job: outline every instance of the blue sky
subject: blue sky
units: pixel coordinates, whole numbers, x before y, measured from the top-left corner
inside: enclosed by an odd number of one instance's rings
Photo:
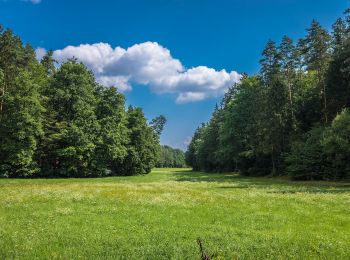
[[[0,23],[14,30],[24,41],[30,43],[40,51],[50,49],[55,50],[57,59],[62,61],[70,55],[80,58],[93,70],[100,81],[108,85],[119,84],[127,97],[127,103],[142,107],[149,119],[163,113],[169,119],[161,139],[162,143],[182,148],[199,124],[209,119],[215,105],[219,101],[227,86],[237,81],[237,73],[255,74],[258,70],[258,63],[262,49],[269,38],[278,41],[285,34],[295,39],[302,37],[313,18],[321,22],[327,29],[338,18],[349,4],[347,0],[177,0],[125,0],[121,1],[93,0],[78,1],[70,0],[0,0]]]

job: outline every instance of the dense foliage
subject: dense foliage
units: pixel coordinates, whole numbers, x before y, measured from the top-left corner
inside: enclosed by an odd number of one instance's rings
[[[316,21],[312,22],[305,38],[299,40],[295,45],[288,36],[284,36],[279,46],[269,40],[262,54],[260,74],[253,76],[243,76],[240,83],[229,89],[221,103],[215,110],[210,121],[197,129],[186,153],[186,162],[196,170],[213,171],[232,171],[237,170],[246,175],[279,175],[288,174],[296,179],[312,179],[329,180],[348,179],[350,175],[350,126],[350,116],[349,112],[350,98],[350,9],[347,9],[344,18],[340,18],[335,22],[331,34]]]
[[[173,148],[169,146],[165,145],[161,146],[161,150],[159,159],[157,163],[156,164],[157,167],[162,168],[182,168],[186,166],[185,159],[185,154],[182,150]]]
[[[166,120],[162,115],[148,124],[141,109],[130,107],[126,112],[124,97],[113,87],[109,88],[99,85],[96,81],[93,74],[83,64],[71,59],[57,68],[50,50],[39,63],[36,59],[34,50],[28,45],[23,45],[20,39],[8,29],[4,31],[0,25],[0,176],[7,177],[78,177],[147,174],[158,160],[160,150],[159,137]]]

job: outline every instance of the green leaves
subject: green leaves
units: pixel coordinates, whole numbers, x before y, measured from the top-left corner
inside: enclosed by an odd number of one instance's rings
[[[161,117],[152,126],[148,125],[141,108],[130,108],[126,113],[124,96],[117,92],[116,88],[107,88],[97,84],[93,75],[85,66],[73,59],[63,64],[56,70],[51,51],[46,54],[40,63],[36,61],[33,49],[28,45],[24,47],[19,39],[8,30],[0,34],[0,175],[7,177],[88,177],[114,175],[132,175],[149,173],[158,159],[159,153],[159,137],[153,129],[153,126],[159,135],[166,121]]]
[[[157,167],[162,168],[181,168],[186,166],[185,159],[185,154],[182,150],[173,148],[165,145],[166,146],[161,146],[160,158],[159,159],[156,165]]]
[[[283,37],[280,47],[270,39],[262,53],[260,74],[255,77],[244,77],[239,84],[228,90],[222,101],[222,106],[214,112],[209,122],[196,131],[186,153],[187,162],[194,170],[217,171],[239,171],[243,174],[252,175],[277,175],[288,174],[296,179],[344,179],[349,178],[350,167],[348,162],[350,157],[349,146],[349,113],[347,109],[337,116],[343,108],[350,108],[350,43],[348,31],[349,10],[347,10],[345,19],[339,18],[333,27],[333,38],[317,21],[313,21],[304,39],[300,39],[297,45],[287,36]]]
[[[41,104],[37,85],[32,82],[29,73],[23,72],[18,75],[13,83],[4,96],[4,108],[1,114],[0,139],[0,168],[3,175],[11,177],[24,177],[31,176],[40,170],[33,158],[38,144],[38,139],[43,135],[42,120],[42,114],[44,110]]]
[[[160,149],[159,142],[159,138],[154,131],[152,127],[148,125],[143,113],[143,111],[139,108],[129,107],[127,114],[127,124],[129,139],[127,146],[128,152],[124,163],[126,164],[121,166],[123,170],[123,174],[127,175],[144,174],[149,173],[156,163],[158,161]]]

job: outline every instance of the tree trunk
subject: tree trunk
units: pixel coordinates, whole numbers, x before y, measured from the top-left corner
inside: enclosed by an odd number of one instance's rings
[[[271,154],[272,168],[272,174],[274,177],[276,170],[275,162],[274,151],[274,147],[272,144],[271,149]]]
[[[295,121],[295,118],[293,106],[293,97],[292,84],[290,79],[288,79],[288,83],[289,97],[290,109],[292,123],[293,129],[294,131],[296,127]]]
[[[326,87],[324,83],[323,84],[323,94],[324,108],[324,112],[325,122],[327,125],[328,121],[327,108],[327,102],[326,91]]]
[[[322,70],[318,70],[318,82],[321,88],[321,94],[323,101],[323,106],[324,112],[323,110],[324,116],[324,120],[326,125],[328,123],[327,108],[326,88],[326,86],[324,80],[322,76]]]

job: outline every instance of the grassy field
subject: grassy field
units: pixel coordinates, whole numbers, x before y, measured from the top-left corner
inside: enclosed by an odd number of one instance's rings
[[[280,179],[246,178],[233,174],[216,174],[194,173],[188,170],[178,169],[157,169],[147,176],[105,178],[95,179],[52,179],[16,180],[0,179],[0,259],[78,259],[114,258],[123,259],[200,259],[197,237],[202,240],[205,251],[219,259],[287,259],[350,259],[350,183],[302,182],[294,182]]]

